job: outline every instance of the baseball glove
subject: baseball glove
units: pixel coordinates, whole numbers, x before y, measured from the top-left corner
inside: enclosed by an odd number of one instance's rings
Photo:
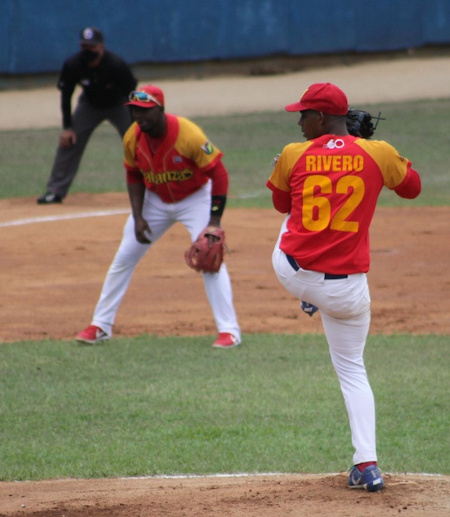
[[[379,116],[382,114],[380,112],[377,117],[372,116],[371,114],[365,111],[356,109],[350,109],[347,114],[346,119],[347,128],[349,133],[354,136],[359,137],[366,139],[370,139],[373,135],[377,127],[379,120],[385,120]],[[373,120],[377,120],[374,125]]]
[[[204,272],[215,273],[219,271],[223,261],[225,242],[225,233],[221,228],[212,226],[207,226],[201,233],[197,239],[185,253],[185,260],[188,266],[198,272]]]

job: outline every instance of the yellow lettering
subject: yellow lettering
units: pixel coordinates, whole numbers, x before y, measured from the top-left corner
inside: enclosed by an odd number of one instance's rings
[[[359,205],[364,197],[365,185],[362,179],[358,176],[343,176],[337,183],[335,192],[339,194],[350,195],[346,201],[337,212],[331,222],[330,228],[334,230],[357,233],[359,229],[359,222],[350,220],[350,217],[354,211]]]
[[[327,172],[331,171],[342,172],[361,172],[364,167],[364,158],[360,155],[353,156],[349,155],[308,155],[306,158],[306,172]]]
[[[158,185],[164,184],[170,182],[180,182],[188,180],[194,175],[193,171],[189,169],[182,169],[184,170],[166,171],[159,173],[155,173],[152,171],[142,171],[143,175],[148,182],[153,184]]]
[[[352,169],[352,165],[353,159],[352,161],[352,156],[348,155],[344,155],[342,158],[342,171],[351,171]]]
[[[364,161],[362,156],[360,155],[358,155],[354,157],[354,161],[353,166],[355,171],[359,172],[363,170],[364,166]]]
[[[322,156],[323,164],[323,168],[322,170],[326,171],[330,171],[333,161],[333,157],[331,156]]]
[[[309,176],[305,181],[303,189],[303,197],[302,220],[304,227],[310,231],[317,232],[324,230],[329,226],[332,230],[355,233],[359,231],[359,221],[351,218],[357,208],[363,200],[365,191],[365,187],[363,179],[358,176],[353,175],[349,175],[339,178],[334,188],[337,195],[345,196],[334,216],[332,216],[331,203],[339,202],[340,196],[335,197],[328,195],[333,193],[333,184],[329,177],[317,174]]]
[[[336,171],[341,171],[342,169],[342,157],[338,155],[334,155],[336,156],[333,156],[332,165],[333,170]]]
[[[307,172],[314,171],[316,170],[316,156],[311,155],[307,155],[306,158],[306,168]]]

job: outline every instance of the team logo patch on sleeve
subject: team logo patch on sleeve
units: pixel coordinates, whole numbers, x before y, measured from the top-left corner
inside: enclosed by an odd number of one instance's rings
[[[208,141],[207,140],[203,146],[200,146],[205,153],[205,154],[209,155],[213,153],[214,149],[213,145]]]

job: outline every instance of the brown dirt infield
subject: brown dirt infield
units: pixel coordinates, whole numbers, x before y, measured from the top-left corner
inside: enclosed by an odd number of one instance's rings
[[[0,483],[1,507],[0,516],[65,517],[195,517],[201,516],[228,517],[348,517],[352,516],[377,517],[409,516],[414,517],[443,517],[449,515],[450,481],[449,477],[441,477],[386,475],[387,486],[379,494],[345,488],[346,476],[342,473],[333,475],[289,475],[176,479],[150,479],[64,480],[22,483]]]
[[[245,517],[320,516],[389,516],[400,515],[442,517],[450,514],[450,476],[386,474],[386,488],[378,494],[347,490],[345,473],[326,475],[291,475],[161,479],[53,480],[38,482],[0,482],[0,516],[66,517],[91,516],[155,516],[159,517],[228,516]],[[0,200],[0,281],[2,296],[0,302],[0,342],[34,339],[71,339],[89,322],[108,266],[120,240],[128,202],[126,194],[113,193],[105,195],[70,195],[61,206],[40,207],[31,199]],[[447,238],[450,208],[407,208],[378,208],[371,230],[372,264],[369,279],[373,303],[371,333],[450,334],[450,274],[448,270],[449,243]],[[184,266],[183,252],[188,244],[188,235],[182,227],[176,225],[144,259],[137,269],[117,317],[115,336],[127,336],[143,334],[214,335],[215,329],[200,277]],[[270,210],[229,209],[224,216],[223,225],[227,232],[230,253],[226,258],[232,279],[236,307],[244,333],[275,332],[301,333],[322,332],[319,315],[310,318],[300,312],[298,303],[281,288],[272,272],[270,256],[283,217]],[[150,304],[160,307],[157,318],[153,307],[151,320],[147,311],[135,309]],[[319,72],[308,72],[305,85],[321,79]],[[430,81],[422,66],[418,82],[425,76],[429,86],[442,83]],[[404,78],[408,68],[403,62],[398,64],[399,74]],[[373,102],[377,94],[369,96],[369,79],[363,90]],[[99,216],[102,211],[121,210],[119,214]],[[385,78],[395,82],[391,68]],[[333,77],[341,72],[335,69],[328,79],[336,82]],[[442,63],[435,63],[439,73],[443,73]],[[297,74],[295,92],[300,88]],[[341,78],[349,78],[348,68]],[[429,91],[430,97],[440,93]]]
[[[37,206],[34,199],[0,200],[1,260],[0,279],[4,301],[0,315],[0,341],[18,341],[24,339],[71,339],[89,323],[105,274],[119,243],[126,214],[93,217],[109,210],[128,210],[127,194],[121,193],[100,195],[77,194],[69,196],[63,204],[45,207]],[[425,333],[450,334],[450,276],[447,267],[449,241],[443,238],[448,230],[450,207],[432,208],[378,208],[371,228],[372,266],[369,275],[372,298],[371,333]],[[185,266],[183,253],[190,241],[185,228],[178,224],[147,254],[138,266],[116,318],[115,336],[123,336],[144,334],[171,335],[214,335],[215,328],[200,276]],[[271,253],[283,217],[272,210],[229,209],[224,216],[223,225],[226,230],[230,253],[226,258],[232,279],[236,309],[244,333],[277,332],[297,333],[322,332],[320,317],[308,317],[300,311],[298,303],[279,285],[271,267]],[[152,306],[151,318],[144,306]],[[39,221],[43,217],[56,220]]]

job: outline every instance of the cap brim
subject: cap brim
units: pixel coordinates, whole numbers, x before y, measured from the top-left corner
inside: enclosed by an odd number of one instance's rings
[[[308,108],[304,106],[301,102],[297,102],[297,103],[290,104],[286,106],[285,105],[285,110],[289,112],[297,112],[302,111],[308,109]]]
[[[132,105],[144,108],[151,108],[159,105],[153,102],[144,102],[134,101],[130,101],[128,102],[127,102],[123,105]]]

